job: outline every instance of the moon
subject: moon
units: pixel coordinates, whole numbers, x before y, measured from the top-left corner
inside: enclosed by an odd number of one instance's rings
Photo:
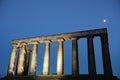
[[[105,19],[103,19],[104,24],[106,22],[108,21]]]

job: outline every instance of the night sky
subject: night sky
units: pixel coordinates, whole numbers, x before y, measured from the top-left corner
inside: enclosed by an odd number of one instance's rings
[[[30,37],[43,36],[47,35],[65,33],[79,31],[94,29],[103,28],[107,28],[108,32],[109,44],[113,74],[116,76],[120,77],[120,50],[119,52],[120,46],[120,0],[0,0],[0,77],[6,76],[12,47],[11,46],[11,41],[15,39],[27,38]],[[84,38],[79,40],[78,39],[79,46],[78,44],[79,54],[79,63],[80,73],[85,74],[89,73],[88,72],[87,55],[87,46],[86,39]],[[65,68],[64,73],[67,74],[71,74],[71,48],[72,48],[71,44],[71,40],[64,42],[64,55],[65,59],[64,64],[65,65],[64,70]],[[98,74],[102,74],[103,72],[102,68],[103,70],[101,55],[101,50],[100,46],[101,46],[100,42],[99,37],[95,37],[97,38],[94,38],[95,52],[96,58],[95,56],[96,61],[97,71]],[[57,42],[53,42],[50,49],[51,51],[50,56],[51,54],[50,61],[50,74],[55,74],[56,72],[56,66],[57,46]],[[43,54],[44,54],[44,44],[40,44],[38,52],[39,50],[37,61],[37,74],[40,75],[42,74]],[[32,45],[31,48],[32,50]]]

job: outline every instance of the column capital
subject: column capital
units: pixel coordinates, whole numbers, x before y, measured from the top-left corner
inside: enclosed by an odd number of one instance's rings
[[[98,35],[101,37],[106,36],[108,36],[108,34],[106,33]]]
[[[25,47],[27,53],[29,53],[29,55],[31,51],[28,45]]]
[[[21,48],[23,46],[27,45],[27,43],[23,42],[22,43],[18,43],[18,47]]]
[[[69,39],[74,40],[78,40],[78,37],[72,37]]]
[[[31,44],[39,44],[39,42],[37,41],[33,41],[35,42],[31,42]]]
[[[22,43],[20,44],[22,45],[26,45],[28,44],[24,42]]]
[[[93,35],[88,35],[87,38],[93,38],[95,36]]]
[[[64,38],[58,38],[57,41],[60,42],[64,41]]]
[[[12,46],[15,47],[19,47],[19,44],[17,43],[12,43]]]
[[[45,43],[50,43],[52,41],[50,40],[44,40]]]

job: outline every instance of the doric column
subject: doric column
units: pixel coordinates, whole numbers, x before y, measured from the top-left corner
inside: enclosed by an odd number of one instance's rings
[[[88,50],[88,67],[89,71],[88,69],[89,73],[88,71],[89,75],[96,75],[96,70],[95,61],[94,50],[93,37],[92,36],[88,36],[87,38]]]
[[[25,63],[25,52],[26,54],[25,49],[26,43],[22,43],[20,49],[18,60],[17,71],[17,75],[24,75],[24,71]]]
[[[107,75],[112,75],[112,70],[110,58],[109,48],[108,43],[108,37],[107,33],[102,35],[101,36],[101,40],[102,50],[103,62],[104,74]]]
[[[72,74],[74,75],[78,75],[79,74],[79,70],[78,57],[78,49],[77,38],[71,38],[72,40]]]
[[[26,45],[25,48],[26,53],[25,56],[25,69],[24,74],[27,75],[28,75],[29,64],[30,56],[30,49],[28,45]]]
[[[50,59],[50,41],[49,40],[44,42],[46,43],[45,47],[44,57],[43,68],[43,75],[48,75],[49,73],[49,69],[50,65],[49,67]]]
[[[33,45],[32,55],[30,68],[30,75],[36,75],[36,67],[37,59],[38,47],[38,42],[34,42]]]
[[[64,60],[62,59],[64,59],[63,50],[63,41],[65,40],[61,39],[58,39],[58,48],[57,61],[57,75],[62,75],[63,73],[64,64]]]
[[[12,44],[12,49],[10,61],[8,69],[8,74],[7,72],[8,76],[13,76],[14,74],[15,63],[16,57],[17,45],[16,44]]]

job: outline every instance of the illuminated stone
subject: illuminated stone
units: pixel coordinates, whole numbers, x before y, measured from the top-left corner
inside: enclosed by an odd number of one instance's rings
[[[10,75],[14,75],[13,77],[8,77],[8,79],[4,79],[7,80],[9,80],[9,78],[12,78],[11,80],[15,80],[19,79],[26,80],[32,79],[37,80],[79,80],[101,80],[114,80],[118,79],[116,77],[112,75],[112,71],[110,57],[108,45],[108,40],[107,29],[105,28],[101,29],[91,30],[85,31],[81,31],[68,33],[60,34],[45,36],[36,37],[20,39],[11,41],[13,44],[17,44],[17,47],[13,47],[11,55],[10,64],[9,63],[8,74]],[[79,68],[78,51],[78,45],[77,41],[82,38],[87,38],[88,48],[88,76],[86,73],[86,75],[79,73]],[[95,36],[100,36],[101,38],[102,51],[103,63],[104,74],[96,74],[96,70],[94,52],[93,37],[97,37]],[[67,41],[65,40],[72,40],[72,74],[70,75],[65,75],[64,72],[64,61],[63,46],[63,41]],[[56,68],[57,69],[55,75],[49,75],[50,61],[50,43],[55,42],[53,41],[57,41],[58,43],[58,44],[57,63]],[[46,43],[45,48],[44,56],[43,69],[43,75],[41,75],[37,76],[36,73],[37,60],[38,46],[39,43]],[[17,67],[16,65],[17,71],[17,77],[14,74],[15,61],[16,55],[16,50],[18,46],[20,48],[20,52],[19,53]],[[31,59],[31,63],[29,57],[31,53],[30,54],[29,44],[33,44],[32,54]],[[28,70],[29,68],[28,63],[30,63],[30,70]],[[29,74],[31,76],[26,76]],[[22,75],[23,76],[18,76],[18,75]]]
[[[11,55],[10,62],[8,70],[8,75],[14,75],[14,71],[15,65],[16,55],[17,47],[14,43],[12,46],[12,51]]]
[[[63,54],[63,41],[65,40],[61,39],[56,40],[58,41],[58,49],[57,62],[57,75],[62,75],[63,74],[64,62],[63,64],[64,60],[63,57],[64,59]]]
[[[20,49],[18,61],[17,71],[17,75],[24,75],[24,70],[25,62],[24,64],[25,59],[25,55],[26,51],[25,53],[25,47],[26,43],[22,43]]]
[[[50,41],[46,41],[45,44],[46,42],[45,49],[44,57],[43,68],[43,75],[48,75],[49,73],[49,69],[50,65],[49,67],[50,59]]]
[[[32,55],[30,68],[30,75],[36,75],[36,67],[37,59],[38,47],[38,42],[34,42],[33,45]]]

